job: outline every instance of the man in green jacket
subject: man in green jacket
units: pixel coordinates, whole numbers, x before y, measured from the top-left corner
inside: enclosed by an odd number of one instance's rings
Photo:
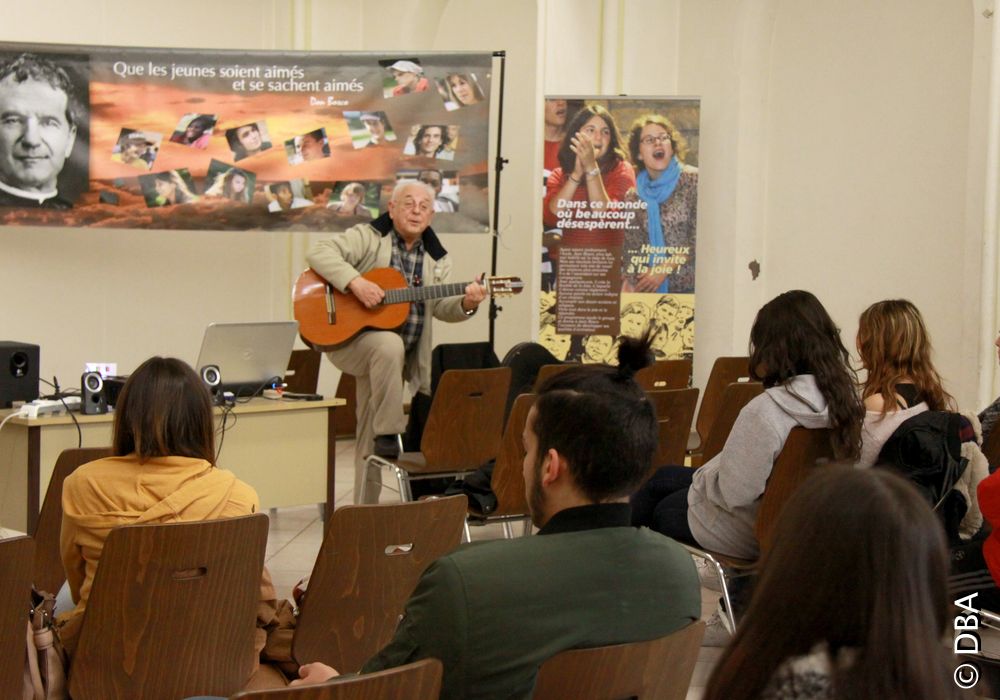
[[[530,698],[539,664],[562,650],[655,639],[688,625],[700,616],[700,587],[692,559],[678,543],[652,531],[629,527],[630,511],[627,498],[646,477],[658,441],[655,411],[633,379],[629,358],[645,358],[649,342],[624,339],[619,354],[622,366],[590,365],[574,367],[554,377],[542,388],[524,429],[526,495],[539,536],[471,544],[434,562],[421,577],[391,642],[364,665],[362,672],[373,672],[430,657],[441,659],[444,669],[441,698]],[[302,666],[300,683],[323,682],[337,672],[319,663]]]

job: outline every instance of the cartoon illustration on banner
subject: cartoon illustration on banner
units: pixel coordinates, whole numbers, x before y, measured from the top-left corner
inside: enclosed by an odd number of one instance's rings
[[[422,180],[435,189],[435,228],[442,232],[482,232],[489,231],[487,170],[492,54],[414,54],[380,57],[369,54],[235,52],[0,44],[0,224],[182,229],[344,230],[383,211],[394,184],[401,179]]]
[[[698,171],[699,99],[686,98],[552,98],[545,99],[544,126],[545,136],[542,263],[539,340],[557,359],[593,363],[615,360],[619,335],[636,337],[652,327],[654,352],[658,360],[693,357],[694,345],[695,287]]]

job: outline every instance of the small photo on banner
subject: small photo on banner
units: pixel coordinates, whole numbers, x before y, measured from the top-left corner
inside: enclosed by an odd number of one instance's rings
[[[217,116],[210,114],[189,113],[184,115],[180,120],[174,132],[170,138],[171,142],[189,146],[200,149],[206,149],[208,145],[215,126],[217,122]]]
[[[246,158],[257,155],[273,147],[272,146],[266,121],[256,121],[225,130],[225,136],[235,162]]]
[[[459,179],[456,171],[442,171],[438,169],[409,169],[397,172],[397,181],[404,180],[414,180],[422,182],[430,186],[435,191],[434,209],[435,213],[457,213],[459,209]]]
[[[256,174],[241,168],[213,159],[210,164],[207,172],[204,196],[210,198],[220,198],[239,204],[250,204],[253,200],[256,178]]]
[[[273,214],[311,206],[313,202],[313,195],[308,181],[303,179],[294,179],[289,181],[281,181],[269,184],[265,190],[268,201],[268,211]]]
[[[163,135],[159,133],[144,131],[123,127],[112,151],[111,160],[136,169],[146,171],[151,169],[158,154]]]
[[[319,128],[284,141],[284,145],[289,165],[295,165],[306,162],[330,157],[330,148],[325,128]]]
[[[331,192],[327,207],[336,217],[346,219],[356,219],[360,221],[370,220],[378,216],[382,186],[382,182],[349,181],[335,183]]]
[[[384,111],[344,111],[344,117],[347,122],[353,148],[358,149],[374,146],[380,146],[390,142],[396,141],[396,135]]]
[[[451,111],[483,102],[485,98],[475,73],[450,72],[443,78],[436,79],[437,89],[442,99],[446,110]]]
[[[193,180],[187,168],[183,168],[159,173],[140,176],[139,182],[147,207],[154,208],[183,204],[195,203],[199,200]]]
[[[403,150],[404,155],[445,160],[453,160],[455,156],[455,150],[458,141],[459,127],[454,125],[426,124],[424,125],[414,125],[411,130],[411,134]]]
[[[383,97],[388,98],[428,91],[429,83],[419,58],[412,58],[387,59],[378,61],[379,65],[383,67],[386,72],[383,82]]]

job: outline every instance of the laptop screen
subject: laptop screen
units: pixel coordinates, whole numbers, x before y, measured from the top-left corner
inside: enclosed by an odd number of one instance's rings
[[[285,375],[298,329],[298,321],[279,321],[275,322],[231,323],[212,323],[206,329],[196,367],[198,371],[207,365],[219,366],[223,389],[245,395],[271,386],[271,382],[275,377],[279,383]]]

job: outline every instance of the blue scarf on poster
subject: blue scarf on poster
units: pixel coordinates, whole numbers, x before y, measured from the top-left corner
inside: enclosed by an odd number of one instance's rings
[[[663,249],[666,245],[660,217],[660,205],[672,195],[676,188],[681,172],[681,168],[676,156],[671,159],[670,164],[660,177],[654,180],[650,178],[648,171],[644,169],[637,178],[637,191],[640,199],[647,204],[647,223],[649,243],[659,253],[651,253],[649,259],[650,268],[654,267],[654,259],[659,256],[661,263],[665,256]],[[666,294],[669,290],[669,281],[665,280],[655,292]]]

